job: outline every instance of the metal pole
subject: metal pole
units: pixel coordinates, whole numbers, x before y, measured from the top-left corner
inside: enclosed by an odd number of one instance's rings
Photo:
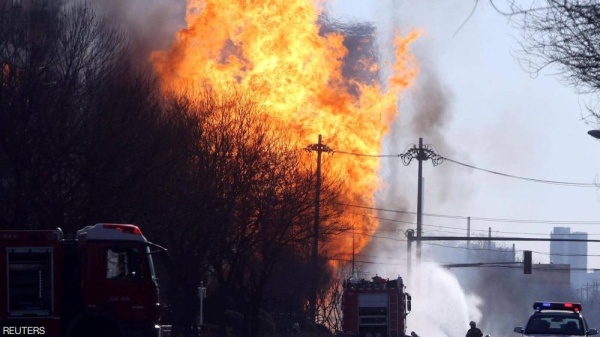
[[[319,227],[320,205],[321,174],[321,154],[323,150],[322,147],[322,137],[319,133],[317,148],[317,163],[316,180],[315,203],[314,225],[313,230],[312,262],[313,270],[313,280],[311,297],[309,305],[310,318],[314,323],[316,319],[316,306],[317,294],[318,278],[317,274],[318,266],[318,253]]]
[[[490,239],[487,243],[487,247],[488,253],[487,252],[488,257],[488,261],[491,261],[491,254],[492,256],[491,248],[491,237],[492,239],[491,231],[491,227],[489,227],[488,232],[488,238]]]
[[[203,280],[200,285],[200,287],[198,287],[199,307],[199,312],[198,327],[199,331],[200,329],[203,324],[203,302],[206,297],[206,287],[204,287]]]
[[[424,160],[423,145],[423,139],[419,137],[419,151],[417,156],[418,164],[418,185],[417,208],[417,263],[419,263],[421,259],[421,248],[422,226],[422,161]]]
[[[467,238],[469,238],[467,241],[467,249],[470,249],[470,231],[471,226],[470,219],[470,215],[467,219]]]
[[[402,159],[403,165],[408,166],[413,159],[418,159],[418,184],[417,207],[417,234],[416,238],[417,244],[417,266],[421,258],[421,248],[422,226],[422,212],[423,192],[422,161],[432,159],[433,166],[436,166],[442,162],[444,158],[435,153],[428,147],[423,145],[423,139],[419,137],[419,144],[418,149],[415,145],[405,153],[399,155]]]
[[[319,251],[318,247],[319,241],[320,194],[321,186],[321,158],[323,152],[331,152],[332,150],[327,146],[322,144],[322,136],[318,135],[318,144],[309,145],[305,150],[312,151],[317,151],[316,191],[315,194],[315,206],[314,223],[313,234],[312,257],[312,261],[311,261],[313,269],[312,282],[312,291],[309,300],[309,314],[311,319],[315,322],[317,315],[317,309],[316,304],[317,298],[318,276],[318,257]]]
[[[407,275],[410,279],[411,276],[412,252],[412,242],[414,239],[414,232],[412,229],[408,229],[406,233],[407,237]]]
[[[352,264],[351,273],[351,277],[354,277],[355,275],[355,246],[354,223],[352,226]]]

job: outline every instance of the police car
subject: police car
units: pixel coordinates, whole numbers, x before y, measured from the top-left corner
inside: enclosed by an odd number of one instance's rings
[[[519,333],[524,337],[531,336],[589,336],[598,334],[597,328],[589,328],[585,318],[581,315],[582,308],[581,304],[577,303],[553,302],[535,302],[533,308],[535,311],[530,318],[525,328],[519,326],[514,328],[514,332]]]

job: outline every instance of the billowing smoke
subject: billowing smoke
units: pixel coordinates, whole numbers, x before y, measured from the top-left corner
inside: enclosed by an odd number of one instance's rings
[[[419,55],[421,67],[421,73],[410,93],[401,103],[401,110],[404,114],[397,120],[390,133],[388,140],[394,139],[395,150],[401,152],[406,151],[406,146],[411,143],[418,144],[418,139],[423,137],[423,144],[428,146],[437,154],[446,157],[455,158],[455,151],[453,146],[446,140],[445,133],[449,129],[449,125],[452,120],[452,89],[439,78],[437,70],[432,63],[427,62],[428,55]],[[425,182],[425,188],[428,193],[424,201],[425,205],[439,205],[452,201],[452,197],[456,198],[457,192],[465,195],[467,191],[462,191],[465,181],[461,181],[455,171],[457,167],[451,163],[445,163],[433,168],[432,161],[428,160],[423,162]],[[416,175],[408,176],[416,185]],[[414,160],[410,165],[416,166],[418,162]],[[461,159],[467,155],[461,153]],[[409,173],[406,169],[399,171]],[[434,177],[445,177],[441,180]],[[404,191],[401,195],[407,195]]]
[[[415,264],[416,244],[413,242],[411,250],[412,256],[410,275],[406,274],[406,284],[413,297],[413,312],[409,315],[407,325],[409,330],[413,330],[422,336],[454,336],[464,334],[470,320],[479,321],[482,315],[480,311],[481,299],[475,294],[464,291],[454,274],[441,268],[435,261],[433,254],[429,254],[429,246],[427,242],[422,243],[422,262]],[[418,139],[423,138],[424,144],[431,145],[431,149],[440,155],[452,157],[452,148],[445,140],[444,131],[451,118],[451,91],[442,83],[434,69],[428,63],[422,62],[420,75],[415,85],[401,103],[400,115],[387,138],[386,153],[391,154],[405,153],[412,144],[418,144]],[[383,160],[381,173],[384,184],[378,196],[378,207],[401,212],[380,211],[381,224],[375,238],[364,252],[367,256],[385,256],[389,260],[377,260],[381,262],[389,261],[390,256],[398,257],[393,262],[399,265],[396,269],[396,274],[400,272],[409,273],[407,263],[406,229],[416,229],[416,217],[413,212],[417,209],[417,160],[413,159],[409,165],[405,167],[400,158]],[[428,205],[438,205],[447,201],[462,183],[453,178],[452,171],[454,167],[447,165],[433,167],[431,160],[422,162],[424,175],[423,186],[424,193],[423,206],[424,212],[435,212],[434,208]],[[432,235],[427,226],[423,226],[423,236]],[[443,319],[431,320],[432,309],[436,312],[436,316]],[[434,177],[439,175],[441,170],[445,180],[440,181]],[[430,219],[423,217],[423,223],[427,224]],[[436,175],[427,174],[436,169]],[[419,57],[420,62],[426,58]]]
[[[181,29],[184,25],[185,8],[186,0],[92,0],[91,3],[99,8],[101,13],[120,27],[129,40],[131,50],[136,60],[144,62],[148,60],[150,53],[155,50],[167,48],[177,31]]]
[[[343,63],[342,74],[350,87],[349,91],[356,99],[360,95],[359,90],[359,85],[373,85],[381,81],[379,68],[373,68],[373,65],[377,65],[379,61],[376,45],[376,28],[372,23],[366,22],[359,22],[349,23],[333,20],[326,15],[328,14],[322,14],[320,18],[320,34],[325,35],[331,33],[341,33],[344,37],[343,43],[348,51]]]
[[[377,197],[377,207],[395,211],[379,211],[380,225],[369,245],[358,254],[356,261],[374,261],[374,264],[361,265],[360,269],[368,273],[391,278],[402,276],[413,299],[413,311],[408,317],[408,331],[414,331],[423,336],[453,336],[465,334],[470,320],[480,321],[482,315],[479,308],[483,301],[474,293],[466,293],[455,276],[432,261],[432,255],[427,253],[427,245],[423,244],[423,261],[417,265],[413,258],[412,267],[408,268],[406,230],[415,228],[416,217],[412,212],[416,211],[417,169],[418,162],[415,158],[407,168],[399,157],[383,158],[380,173],[382,185]],[[420,72],[415,84],[402,99],[399,108],[399,116],[391,127],[383,148],[383,154],[403,154],[413,144],[418,144],[418,139],[423,138],[425,144],[432,144],[431,149],[443,156],[453,157],[452,146],[447,143],[444,133],[452,119],[452,91],[439,77],[434,64],[428,61],[427,50],[417,50]],[[424,206],[445,203],[454,191],[459,190],[463,182],[453,179],[453,166],[432,168],[431,161],[424,161]],[[373,43],[382,47],[380,53],[383,66],[393,53],[385,47],[391,45],[392,32],[401,24],[390,20],[377,26],[379,43]],[[381,18],[387,18],[383,13],[395,13],[398,9],[398,2],[389,2],[389,7],[383,8]],[[432,170],[443,170],[444,180],[440,181],[427,175]],[[416,243],[412,243],[412,254],[415,255]],[[439,319],[431,320],[432,310]],[[382,73],[389,71],[383,68]]]

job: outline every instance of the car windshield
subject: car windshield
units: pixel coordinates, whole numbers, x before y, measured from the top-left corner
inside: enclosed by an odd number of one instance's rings
[[[564,335],[585,335],[585,328],[583,320],[579,315],[563,313],[547,313],[545,314],[537,314],[531,317],[525,330],[525,334],[530,335],[541,334]]]

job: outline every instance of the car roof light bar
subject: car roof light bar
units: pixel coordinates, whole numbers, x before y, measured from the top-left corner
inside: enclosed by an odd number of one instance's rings
[[[538,312],[545,310],[566,310],[576,312],[582,312],[582,306],[580,303],[564,302],[534,302],[533,309]]]

